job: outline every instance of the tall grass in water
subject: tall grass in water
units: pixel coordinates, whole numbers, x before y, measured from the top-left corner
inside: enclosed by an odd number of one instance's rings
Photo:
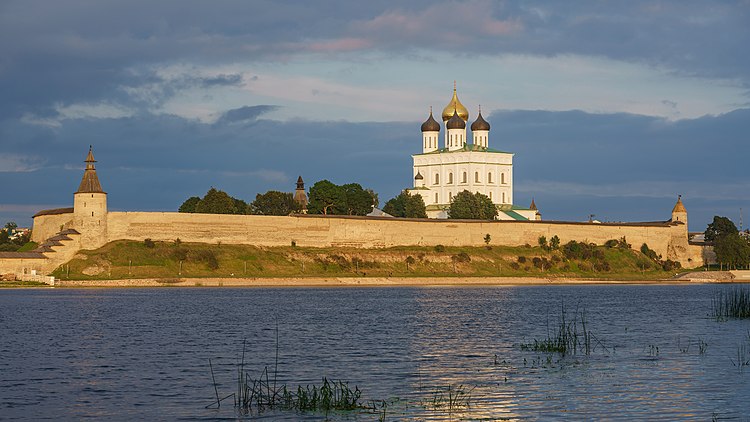
[[[548,331],[547,338],[542,340],[534,339],[533,343],[522,344],[520,349],[549,353],[559,353],[563,356],[574,354],[583,353],[588,356],[592,351],[596,344],[602,344],[587,328],[586,323],[586,315],[585,310],[574,312],[572,320],[567,316],[564,306],[561,306],[561,315],[555,332]]]
[[[715,292],[712,301],[712,307],[713,317],[720,320],[732,318],[745,319],[750,317],[750,289],[745,287],[734,287],[732,288],[719,290]]]
[[[210,360],[209,359],[216,397],[216,401],[206,407],[220,407],[222,401],[234,396],[234,406],[240,414],[247,415],[254,411],[260,411],[276,409],[300,411],[321,411],[327,413],[331,411],[347,411],[365,408],[360,402],[361,392],[357,387],[351,389],[347,383],[342,381],[330,381],[324,377],[320,386],[315,385],[299,386],[295,389],[288,389],[286,385],[277,385],[278,361],[278,332],[277,335],[277,344],[276,361],[272,375],[266,366],[257,379],[251,377],[249,372],[245,370],[245,348],[246,344],[243,340],[243,350],[241,359],[238,365],[237,391],[220,399],[217,389]]]

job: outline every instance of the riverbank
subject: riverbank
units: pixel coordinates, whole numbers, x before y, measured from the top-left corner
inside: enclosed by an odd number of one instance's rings
[[[172,278],[166,279],[150,278],[102,280],[56,280],[55,287],[108,287],[112,288],[135,287],[384,287],[407,286],[510,286],[533,285],[601,285],[645,284],[674,285],[685,284],[750,282],[750,277],[737,277],[730,272],[691,272],[673,278],[657,280],[625,280],[603,279],[520,277],[308,277],[266,278]]]

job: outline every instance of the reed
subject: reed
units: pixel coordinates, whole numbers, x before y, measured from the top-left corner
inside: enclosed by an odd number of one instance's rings
[[[469,407],[472,393],[475,387],[468,388],[463,385],[449,385],[444,388],[439,388],[434,391],[431,400],[424,406],[434,409],[444,409],[450,412],[456,409],[466,408]]]
[[[568,317],[563,304],[561,308],[561,315],[555,332],[552,333],[548,330],[547,338],[540,340],[535,338],[532,343],[521,344],[521,349],[538,352],[551,353],[558,353],[564,356],[571,354],[575,354],[582,353],[586,355],[590,355],[596,345],[603,345],[593,334],[587,327],[586,316],[585,310],[574,312],[572,320]]]
[[[750,318],[750,288],[744,287],[735,287],[715,291],[712,300],[712,316],[718,320],[735,319],[745,319]]]
[[[219,395],[210,358],[209,364],[216,397],[216,401],[210,404],[205,408],[219,408],[222,402],[230,397],[234,397],[234,406],[241,415],[248,415],[254,411],[259,412],[275,409],[288,410],[303,412],[313,412],[348,411],[362,409],[367,409],[360,403],[361,391],[355,386],[353,390],[346,381],[330,381],[324,376],[321,385],[305,386],[300,385],[295,389],[289,389],[285,384],[277,385],[278,365],[278,328],[277,326],[276,343],[276,360],[272,373],[265,366],[258,378],[252,378],[245,368],[246,341],[243,341],[243,347],[241,357],[237,367],[237,391],[222,398]]]

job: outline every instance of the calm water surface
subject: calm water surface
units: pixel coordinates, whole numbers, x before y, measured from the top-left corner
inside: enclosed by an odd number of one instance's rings
[[[345,380],[363,390],[363,400],[389,400],[385,420],[623,419],[746,420],[750,412],[750,367],[737,366],[738,356],[750,360],[750,321],[717,322],[709,317],[712,294],[722,286],[569,286],[389,288],[170,289],[0,290],[0,419],[211,420],[215,419],[324,420],[324,415],[272,411],[241,418],[227,401],[220,409],[204,409],[215,397],[208,360],[212,360],[220,396],[236,390],[236,365],[246,339],[246,367],[253,375],[274,364],[277,323],[279,336],[279,382],[291,386],[320,383],[322,377]],[[558,321],[563,303],[571,317],[576,307],[586,310],[587,327],[598,341],[592,354],[565,357],[521,350],[520,344],[543,338]],[[452,413],[426,405],[440,388],[473,388],[469,407]],[[328,415],[332,420],[378,420],[374,413]],[[704,354],[698,349],[701,341],[708,345]]]

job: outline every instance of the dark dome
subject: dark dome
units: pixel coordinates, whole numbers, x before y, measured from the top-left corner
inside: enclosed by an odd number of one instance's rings
[[[419,171],[418,172],[414,179],[417,180],[423,180],[423,177]]]
[[[448,120],[446,125],[447,129],[464,129],[466,128],[466,124],[464,120],[460,117],[456,111],[454,111],[454,113],[452,117]]]
[[[488,131],[490,130],[490,126],[488,122],[484,120],[482,116],[480,111],[478,116],[476,120],[472,123],[471,128],[472,131]]]
[[[432,110],[427,120],[421,125],[421,131],[424,132],[439,132],[440,130],[440,125],[433,117]]]

